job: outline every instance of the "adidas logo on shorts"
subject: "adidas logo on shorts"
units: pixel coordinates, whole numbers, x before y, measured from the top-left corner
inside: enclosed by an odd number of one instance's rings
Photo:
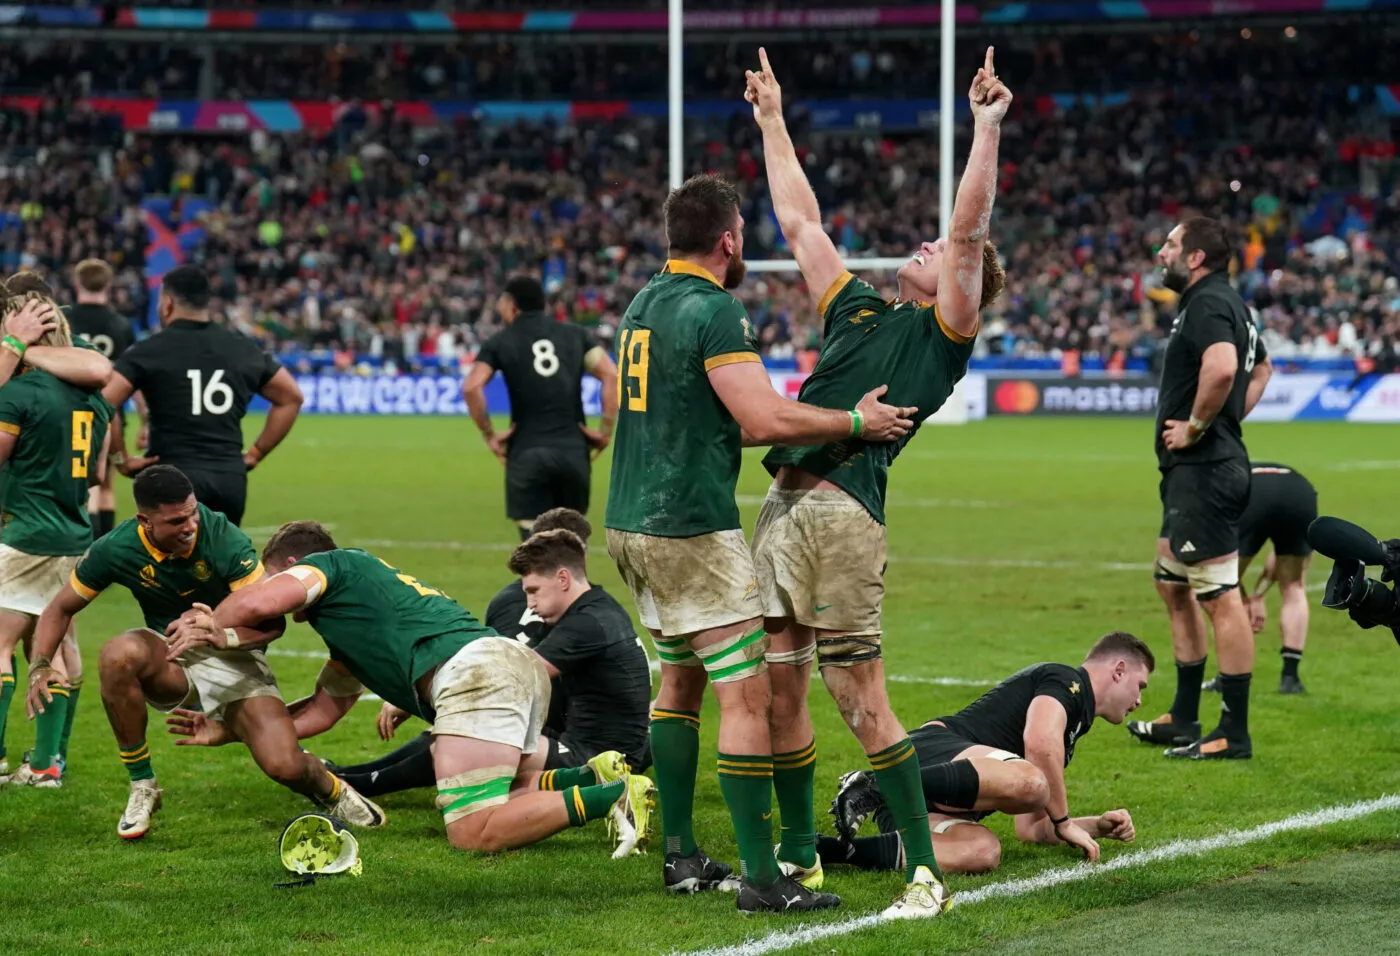
[[[1180,548],[1180,554],[1194,553],[1196,550],[1193,544],[1188,541]]]

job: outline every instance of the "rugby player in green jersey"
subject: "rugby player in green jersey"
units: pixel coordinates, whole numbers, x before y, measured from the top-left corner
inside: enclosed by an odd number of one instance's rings
[[[867,755],[903,837],[906,854],[906,890],[883,914],[891,919],[936,916],[952,902],[932,850],[915,749],[889,705],[880,655],[881,608],[886,551],[884,503],[888,468],[923,420],[942,406],[967,368],[982,310],[1001,292],[1005,280],[987,235],[997,183],[999,125],[1013,97],[994,72],[991,47],[969,91],[975,127],[971,154],[956,197],[947,237],[923,244],[899,271],[897,298],[887,301],[848,271],[824,227],[820,210],[784,124],[780,89],[762,49],[760,71],[748,71],[746,95],[763,134],[768,181],[776,216],[824,322],[825,342],[817,365],[798,393],[800,401],[841,409],[875,384],[888,383],[890,400],[916,408],[914,429],[897,441],[879,444],[848,438],[813,448],[775,447],[764,460],[775,477],[755,528],[754,553],[770,644],[774,783],[783,827],[778,857],[784,871],[811,888],[822,885],[823,875],[816,852],[813,810],[815,743],[806,701],[813,658],[845,719]]]
[[[383,811],[325,770],[320,760],[302,751],[273,675],[261,651],[238,648],[177,647],[164,638],[171,625],[198,602],[213,604],[263,578],[263,568],[248,536],[221,514],[197,502],[189,479],[171,465],[146,467],[132,482],[138,513],[93,544],[45,610],[36,628],[28,700],[29,714],[46,714],[63,685],[49,663],[73,617],[112,584],[129,588],[141,609],[145,624],[112,638],[102,648],[99,666],[103,702],[130,779],[129,801],[117,827],[122,839],[144,837],[162,800],[146,741],[147,705],[168,712],[198,702],[210,717],[224,722],[269,778],[307,797],[355,826],[372,827],[384,824]],[[285,629],[282,618],[270,614],[232,636],[254,644]]]
[[[692,810],[699,746],[699,716],[706,683],[713,684],[720,711],[718,770],[721,788],[735,827],[743,870],[738,909],[796,912],[838,905],[838,897],[812,892],[780,874],[772,849],[772,760],[768,726],[770,694],[764,654],[763,602],[733,496],[741,463],[741,444],[818,444],[857,436],[874,442],[898,439],[910,428],[907,411],[878,401],[885,389],[877,382],[841,410],[817,408],[779,397],[763,367],[744,308],[730,293],[744,278],[740,200],[733,187],[715,176],[696,176],[671,193],[663,205],[670,259],[635,297],[618,328],[619,414],[605,523],[609,550],[659,651],[662,683],[654,704],[650,732],[666,845],[663,875],[666,887],[678,893],[733,885],[730,868],[707,857],[694,841]]]
[[[226,647],[225,630],[290,613],[310,624],[331,652],[316,694],[295,706],[297,735],[304,738],[329,730],[351,708],[364,688],[432,725],[434,765],[448,840],[457,848],[493,853],[532,844],[571,826],[606,817],[619,829],[620,853],[627,853],[647,831],[653,785],[645,776],[625,775],[604,782],[597,779],[594,765],[554,772],[553,783],[566,789],[538,790],[542,761],[533,761],[550,700],[549,676],[542,658],[523,644],[495,633],[449,596],[360,549],[340,549],[322,526],[309,520],[285,524],[267,543],[262,558],[272,577],[229,596],[211,614],[206,606],[184,617],[175,630],[172,652],[188,647]],[[199,743],[220,743],[221,727],[195,727]],[[268,632],[255,643],[264,644],[279,635]]]
[[[96,392],[86,390],[38,369],[30,369],[0,387],[0,457],[4,479],[3,530],[0,539],[0,667],[9,668],[0,674],[0,758],[4,757],[4,727],[15,685],[14,649],[32,635],[35,622],[93,540],[92,524],[84,506],[90,485],[98,482],[105,466],[104,441],[113,409]],[[49,789],[61,786],[66,744],[72,725],[70,689],[57,687],[58,701],[36,728],[36,746],[12,775],[1,758],[0,781]],[[36,293],[8,299],[3,352],[18,359],[37,340],[36,349],[47,347],[73,351],[66,321],[49,298]],[[69,660],[76,663],[76,649],[69,640],[65,646]]]

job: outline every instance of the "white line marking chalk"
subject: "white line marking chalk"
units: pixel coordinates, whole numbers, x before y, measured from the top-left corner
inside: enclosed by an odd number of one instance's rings
[[[1150,849],[1127,853],[1097,864],[1081,863],[1068,867],[1052,869],[1032,877],[989,884],[954,896],[955,907],[963,908],[994,899],[1020,896],[1067,883],[1081,881],[1103,874],[1206,853],[1265,840],[1280,834],[1360,818],[1383,811],[1400,809],[1400,795],[1390,794],[1372,800],[1321,808],[1243,830],[1232,830],[1209,837],[1179,840]],[[686,956],[760,956],[871,928],[884,922],[879,915],[873,914],[839,922],[814,925],[776,932],[735,945],[694,951]]]

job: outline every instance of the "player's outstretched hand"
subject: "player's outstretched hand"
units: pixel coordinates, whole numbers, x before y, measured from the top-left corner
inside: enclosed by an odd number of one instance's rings
[[[994,64],[994,47],[987,47],[984,64],[979,70],[968,93],[975,121],[981,125],[994,127],[999,126],[1013,99],[1012,93],[996,75]]]
[[[918,408],[893,406],[884,403],[879,400],[888,391],[888,386],[882,385],[867,393],[856,407],[862,418],[862,425],[859,437],[867,441],[882,442],[897,440],[907,434],[914,424],[912,419]]]
[[[486,441],[491,451],[498,459],[503,466],[507,465],[509,440],[515,431],[516,426],[512,425],[503,431],[494,433]]]
[[[202,746],[209,747],[220,746],[230,743],[235,739],[222,722],[210,719],[204,713],[177,707],[168,716],[166,722],[169,734],[182,738],[175,742],[175,746]]]
[[[30,720],[46,711],[46,705],[52,701],[52,694],[49,685],[56,682],[63,688],[69,687],[67,680],[61,678],[58,671],[52,665],[30,669],[26,705],[26,714]]]
[[[781,89],[774,76],[764,48],[759,48],[760,71],[746,70],[745,100],[753,106],[754,119],[761,124],[782,121],[782,108]]]
[[[35,345],[48,332],[57,327],[57,315],[51,305],[38,299],[29,299],[23,306],[4,321],[3,334],[13,336],[27,347]]]
[[[192,608],[167,627],[167,660],[175,660],[187,651],[197,647],[211,647],[222,650],[228,646],[224,633],[215,626],[212,609],[202,603],[195,603]]]
[[[1100,816],[1098,826],[1098,834],[1101,838],[1117,840],[1123,842],[1133,842],[1135,838],[1135,831],[1130,814],[1126,809],[1114,809],[1106,812]]]
[[[393,738],[398,727],[412,715],[385,700],[376,719],[376,728],[381,739],[387,742]]]
[[[1056,835],[1065,843],[1082,851],[1089,862],[1097,862],[1100,858],[1101,851],[1097,841],[1072,820],[1062,823],[1055,831]]]
[[[109,456],[109,460],[118,471],[126,477],[131,478],[146,468],[159,462],[159,456],[123,456],[118,460],[113,460]]]
[[[579,428],[584,435],[591,452],[591,460],[596,460],[610,444],[611,436],[603,431],[591,429],[580,423]]]

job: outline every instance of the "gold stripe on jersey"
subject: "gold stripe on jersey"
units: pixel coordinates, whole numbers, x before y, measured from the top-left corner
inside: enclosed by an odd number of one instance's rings
[[[260,560],[258,561],[255,568],[247,575],[232,582],[228,585],[230,592],[235,592],[256,582],[264,574],[264,567]]]
[[[834,299],[846,286],[849,282],[855,278],[851,272],[847,271],[841,274],[828,288],[820,299],[817,308],[819,317],[825,318],[825,313]]]
[[[760,356],[753,352],[733,352],[711,357],[704,362],[704,367],[706,372],[722,367],[734,364],[754,362],[762,363]]]
[[[80,581],[77,576],[76,571],[70,574],[69,584],[73,591],[86,600],[91,601],[99,596],[100,592],[89,587]]]
[[[21,427],[17,424],[6,422],[0,422],[0,432],[11,435],[18,436],[21,432]]]
[[[977,322],[974,326],[971,334],[965,335],[951,328],[943,318],[936,302],[933,307],[935,317],[943,333],[952,341],[959,344],[968,344],[974,340],[980,328],[980,314]]]
[[[683,260],[669,258],[662,272],[690,275],[706,279],[722,289],[724,285],[719,279],[706,269]]]

